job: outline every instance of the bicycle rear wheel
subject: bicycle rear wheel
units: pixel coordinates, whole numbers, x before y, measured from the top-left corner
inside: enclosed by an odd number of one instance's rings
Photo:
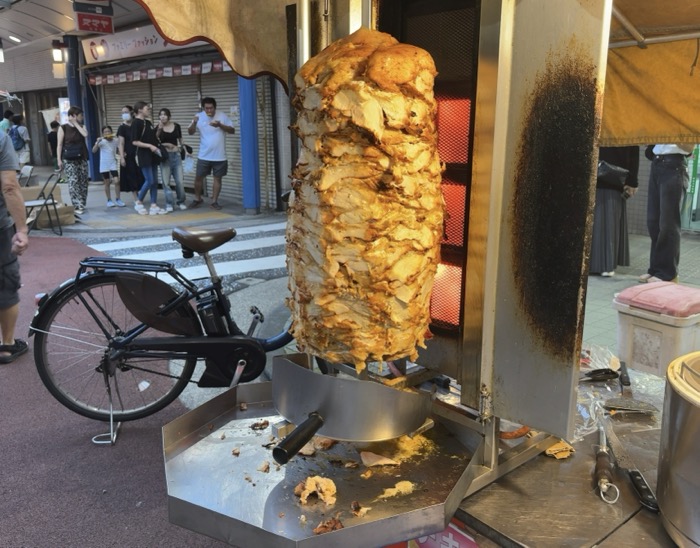
[[[117,288],[115,275],[107,273],[84,278],[48,305],[35,327],[36,337],[34,351],[36,367],[45,386],[58,401],[71,410],[91,419],[110,420],[110,403],[106,382],[111,388],[114,419],[118,421],[136,420],[155,413],[170,404],[186,387],[193,373],[197,359],[192,357],[174,359],[157,355],[120,358],[112,375],[105,375],[105,358],[109,351],[109,342],[102,329],[112,336],[122,335],[140,324],[123,303]],[[172,336],[149,327],[141,336],[146,337]],[[195,314],[186,304],[176,311],[179,316]],[[78,295],[83,297],[97,318],[93,317]]]

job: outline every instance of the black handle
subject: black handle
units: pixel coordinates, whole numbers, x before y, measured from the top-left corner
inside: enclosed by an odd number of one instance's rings
[[[621,360],[620,364],[619,377],[619,381],[622,386],[630,386],[631,383],[627,367],[625,362]]]
[[[304,422],[299,425],[289,434],[274,448],[272,452],[274,460],[280,464],[285,464],[298,453],[301,448],[309,441],[324,424],[324,420],[318,412],[312,412]]]
[[[632,483],[639,497],[641,504],[648,509],[654,512],[659,512],[659,508],[657,500],[653,492],[643,476],[638,470],[629,470],[629,475],[632,481]]]
[[[601,485],[602,480],[607,480],[607,483],[613,483],[613,464],[611,456],[609,452],[605,450],[599,450],[596,455],[596,463],[594,473],[594,481],[597,486]]]

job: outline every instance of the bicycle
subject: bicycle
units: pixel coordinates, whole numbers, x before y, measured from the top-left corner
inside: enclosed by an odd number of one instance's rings
[[[247,333],[243,333],[231,316],[229,298],[222,292],[222,282],[208,253],[235,237],[236,229],[202,230],[175,228],[171,237],[181,245],[184,259],[192,258],[196,253],[205,260],[211,279],[201,287],[183,275],[169,262],[98,257],[89,257],[81,261],[77,274],[54,290],[38,299],[38,308],[30,327],[30,336],[35,335],[34,353],[37,370],[46,388],[59,402],[74,412],[92,419],[114,422],[137,420],[161,410],[177,398],[190,382],[202,387],[227,387],[254,380],[264,371],[267,352],[281,348],[294,339],[286,330],[267,339],[252,337],[256,326],[264,321],[264,316],[256,307],[252,307],[253,320]],[[206,368],[198,381],[191,380],[198,359],[205,359]],[[173,285],[159,278],[161,274],[170,276],[174,281]]]

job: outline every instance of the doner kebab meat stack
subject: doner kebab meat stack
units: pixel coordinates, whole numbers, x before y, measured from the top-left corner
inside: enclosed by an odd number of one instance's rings
[[[386,361],[406,357],[414,360],[428,333],[430,297],[439,258],[439,248],[443,232],[443,201],[440,187],[442,167],[437,153],[436,110],[433,87],[436,70],[430,54],[420,48],[400,43],[388,34],[363,29],[335,42],[307,62],[296,75],[293,103],[299,114],[295,129],[303,145],[293,173],[293,191],[287,228],[287,260],[291,298],[287,301],[293,315],[292,332],[301,350],[337,363],[352,363],[360,370],[367,361]]]

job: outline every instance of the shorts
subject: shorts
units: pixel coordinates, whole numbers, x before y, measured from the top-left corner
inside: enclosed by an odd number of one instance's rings
[[[19,302],[19,291],[21,284],[18,257],[11,252],[12,242],[12,238],[15,233],[15,226],[10,226],[0,230],[0,309],[6,309],[11,307]]]
[[[227,160],[219,161],[213,161],[198,159],[196,169],[196,177],[203,177],[213,173],[213,177],[221,178],[227,174],[228,162]]]
[[[101,172],[101,177],[102,175],[103,180],[108,179],[109,179],[111,175],[112,178],[119,178],[119,172],[116,170],[111,170],[109,171]]]
[[[25,151],[18,152],[17,157],[18,155],[18,163],[21,164],[25,164],[29,163],[30,159],[30,154],[29,150],[23,150]]]

